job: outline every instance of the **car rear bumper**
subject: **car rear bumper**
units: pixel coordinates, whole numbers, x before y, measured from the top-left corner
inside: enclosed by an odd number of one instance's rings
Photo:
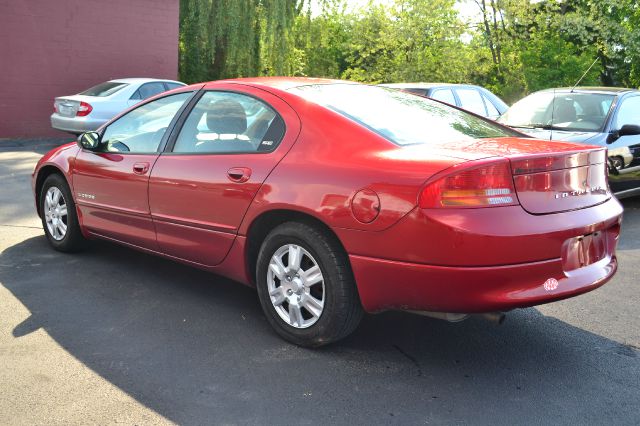
[[[597,206],[565,213],[531,216],[518,206],[459,212],[422,212],[417,210],[386,231],[357,234],[342,230],[340,236],[349,255],[363,307],[369,312],[394,309],[460,313],[474,313],[498,311],[546,303],[580,294],[595,289],[609,280],[617,269],[615,251],[620,231],[622,207],[614,198]],[[558,285],[545,286],[548,280]]]
[[[575,296],[592,290],[606,283],[617,271],[617,260],[615,256],[608,255],[593,264],[571,271],[564,271],[562,259],[513,265],[486,267],[447,267],[408,263],[356,256],[350,257],[362,304],[367,313],[391,309],[460,313],[476,313],[502,311],[542,304]]]
[[[51,124],[54,129],[72,133],[83,133],[87,131],[94,131],[107,121],[107,120],[92,118],[88,116],[84,117],[65,117],[55,113],[51,115]]]

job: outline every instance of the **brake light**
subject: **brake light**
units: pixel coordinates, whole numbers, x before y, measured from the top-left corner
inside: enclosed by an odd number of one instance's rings
[[[55,101],[54,102],[53,107],[54,113],[58,113],[57,105]]]
[[[453,172],[427,184],[420,194],[419,204],[420,208],[476,208],[514,205],[518,204],[509,162],[507,159],[483,164],[479,166],[464,167],[464,169]]]
[[[77,111],[76,116],[87,116],[92,110],[93,109],[91,105],[87,103],[82,101],[79,106]]]

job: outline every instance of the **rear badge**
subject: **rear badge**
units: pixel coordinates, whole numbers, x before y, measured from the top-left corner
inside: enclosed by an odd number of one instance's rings
[[[550,278],[546,280],[543,285],[545,290],[548,291],[552,291],[558,288],[559,282],[554,278]]]

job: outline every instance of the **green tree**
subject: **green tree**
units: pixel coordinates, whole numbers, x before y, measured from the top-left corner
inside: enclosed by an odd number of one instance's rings
[[[267,74],[289,74],[293,71],[291,50],[292,44],[291,29],[304,4],[304,0],[181,0],[180,9],[180,78],[188,82]]]

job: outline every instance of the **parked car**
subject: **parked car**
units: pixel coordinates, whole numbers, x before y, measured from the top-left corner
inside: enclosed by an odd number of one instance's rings
[[[107,81],[99,84],[75,95],[54,98],[54,112],[51,116],[51,124],[53,128],[75,134],[95,130],[118,114],[141,101],[165,91],[185,86],[183,82],[144,78],[128,78]]]
[[[381,84],[381,86],[393,88],[402,90],[424,96],[456,106],[485,117],[495,120],[508,109],[508,105],[497,96],[488,90],[480,86],[460,84],[432,83],[396,83],[392,84]]]
[[[495,313],[555,301],[590,291],[606,283],[618,269],[615,251],[623,209],[606,185],[606,149],[562,142],[535,142],[508,127],[432,100],[392,89],[330,80],[295,78],[259,78],[221,81],[194,85],[156,96],[110,121],[97,132],[84,133],[77,141],[52,150],[37,163],[32,180],[37,209],[47,238],[54,249],[67,252],[81,249],[87,239],[102,238],[199,267],[255,287],[268,322],[285,339],[303,346],[323,346],[354,331],[363,313],[397,309],[457,321],[472,313]]]
[[[595,87],[549,89],[533,93],[514,104],[498,121],[536,138],[546,140],[560,140],[601,146],[608,148],[609,168],[609,183],[614,193],[620,198],[640,194],[640,91],[626,88]]]

